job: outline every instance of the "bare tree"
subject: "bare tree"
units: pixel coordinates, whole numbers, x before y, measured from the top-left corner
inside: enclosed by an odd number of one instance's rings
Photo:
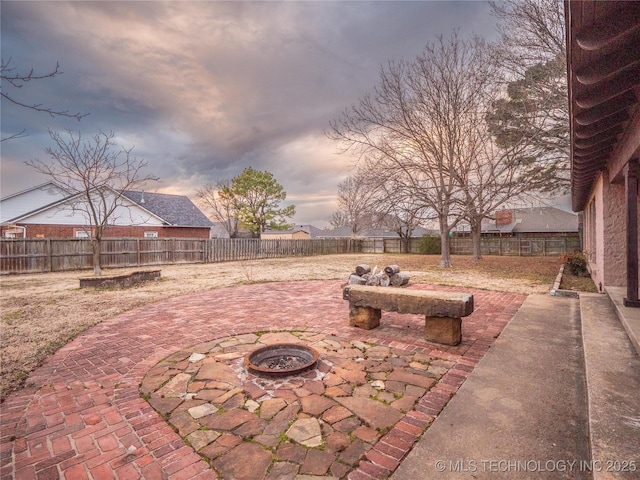
[[[357,172],[350,176],[338,185],[338,193],[337,197],[338,205],[338,210],[331,215],[330,222],[335,227],[342,226],[346,226],[350,227],[352,238],[357,236],[365,229],[373,227],[372,201],[374,192],[372,190],[365,175],[361,172]]]
[[[63,74],[58,63],[52,71],[42,74],[36,74],[33,69],[26,72],[20,72],[15,68],[11,66],[12,59],[0,61],[0,79],[3,83],[3,87],[0,93],[1,98],[18,106],[47,114],[53,117],[59,116],[73,118],[79,120],[89,114],[72,113],[68,110],[59,110],[36,103],[31,103],[17,98],[14,93],[25,87],[28,83],[55,77]],[[0,142],[25,136],[24,129],[22,131],[1,139]],[[7,86],[12,87],[12,93],[7,92]]]
[[[529,148],[522,152],[523,159],[528,158],[530,170],[535,174],[540,174],[540,169],[547,175],[546,188],[549,192],[567,189],[569,176],[569,117],[567,97],[566,48],[563,2],[555,0],[506,0],[502,2],[491,2],[492,12],[499,21],[500,40],[495,47],[495,58],[503,69],[502,77],[506,79],[505,96],[496,100],[490,118],[492,132],[499,146],[508,147],[525,141]]]
[[[114,134],[101,132],[88,139],[84,139],[81,134],[68,130],[66,138],[56,131],[48,131],[56,147],[44,149],[50,158],[48,162],[36,158],[25,163],[50,178],[70,193],[70,198],[65,202],[65,206],[83,217],[93,247],[93,267],[95,275],[101,275],[101,243],[108,225],[115,223],[119,216],[126,214],[129,210],[130,201],[124,197],[124,192],[158,179],[151,175],[144,175],[142,171],[149,163],[144,160],[138,160],[131,155],[132,148],[115,150]]]
[[[395,232],[401,240],[401,251],[405,253],[409,252],[409,243],[415,229],[427,220],[432,220],[436,218],[429,209],[418,199],[413,195],[412,182],[401,172],[396,169],[385,171],[385,162],[379,162],[368,159],[358,168],[366,179],[365,183],[371,193],[369,209],[373,214],[376,227]]]
[[[380,82],[373,95],[363,97],[358,104],[345,111],[340,119],[332,122],[329,137],[342,142],[346,149],[353,148],[376,159],[388,174],[403,179],[412,197],[437,215],[440,227],[442,253],[440,263],[441,267],[452,267],[449,245],[449,233],[465,214],[457,202],[464,196],[455,171],[462,165],[469,164],[468,158],[473,155],[473,149],[468,148],[477,132],[475,120],[479,102],[484,101],[484,89],[492,80],[486,46],[480,38],[464,42],[455,31],[447,41],[440,37],[437,43],[428,45],[420,56],[412,62],[391,62],[381,71]]]
[[[536,172],[532,172],[528,165],[522,165],[522,150],[527,148],[526,142],[515,145],[509,148],[499,148],[494,141],[489,132],[487,122],[478,122],[479,134],[475,137],[478,143],[471,161],[457,170],[456,174],[464,195],[461,199],[462,203],[460,208],[464,210],[466,220],[470,223],[473,249],[472,255],[475,260],[481,260],[481,243],[482,223],[485,218],[489,218],[496,210],[508,204],[513,202],[536,198],[537,192],[544,190],[546,183],[546,176],[541,168]]]
[[[335,228],[344,227],[349,225],[347,214],[340,210],[336,210],[329,216],[327,220],[331,227]]]
[[[208,184],[196,191],[197,198],[205,205],[212,214],[216,221],[222,223],[230,238],[236,238],[239,234],[239,224],[237,219],[238,215],[237,203],[230,189],[232,184],[229,180],[221,181],[216,184]]]
[[[564,7],[563,2],[556,0],[504,0],[499,2],[490,1],[492,13],[500,22],[499,30],[500,34],[500,41],[498,45],[499,56],[502,65],[517,77],[521,76],[526,69],[532,66],[556,59],[565,59],[566,51],[565,26]]]

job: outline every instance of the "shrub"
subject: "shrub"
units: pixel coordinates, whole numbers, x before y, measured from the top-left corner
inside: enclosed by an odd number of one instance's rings
[[[441,248],[440,237],[435,236],[423,235],[420,241],[420,253],[424,254],[437,255],[441,254]]]
[[[578,276],[590,276],[587,266],[587,261],[585,256],[583,252],[575,251],[565,255],[565,264],[570,274]]]

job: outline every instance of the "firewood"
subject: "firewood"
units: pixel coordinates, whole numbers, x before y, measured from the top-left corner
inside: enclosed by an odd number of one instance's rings
[[[385,267],[384,271],[386,274],[392,276],[390,275],[396,274],[400,272],[400,267],[397,265],[390,265],[386,267]]]
[[[371,270],[370,266],[365,264],[361,264],[361,265],[356,266],[355,272],[357,273],[355,274],[362,277],[365,274],[371,272]]]
[[[366,281],[366,285],[371,286],[379,286],[380,284],[380,280],[379,276],[375,275],[370,275],[368,279]]]
[[[406,272],[398,272],[390,277],[390,282],[392,286],[397,287],[403,286],[407,284],[408,284],[410,277]]]

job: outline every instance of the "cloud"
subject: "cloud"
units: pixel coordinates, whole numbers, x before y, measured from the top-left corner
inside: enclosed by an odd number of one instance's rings
[[[298,207],[297,224],[328,217],[336,204],[330,200],[341,180],[351,172],[354,158],[337,154],[337,146],[323,136],[329,122],[376,85],[380,66],[389,60],[415,57],[434,36],[472,25],[476,32],[493,35],[489,7],[483,2],[174,2],[78,2],[4,2],[2,8],[2,58],[12,57],[15,65],[45,71],[60,62],[64,75],[27,86],[20,92],[38,103],[91,114],[80,122],[38,114],[2,104],[2,136],[24,129],[30,136],[2,144],[2,196],[27,187],[30,173],[21,162],[43,154],[43,148],[50,145],[46,129],[73,128],[89,136],[99,130],[114,131],[124,147],[135,146],[134,154],[149,161],[149,169],[163,180],[157,185],[161,191],[191,195],[203,184],[233,177],[249,166],[271,172]]]

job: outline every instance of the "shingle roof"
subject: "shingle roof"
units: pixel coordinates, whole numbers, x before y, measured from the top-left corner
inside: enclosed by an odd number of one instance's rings
[[[286,230],[267,230],[262,234],[292,234],[298,232],[304,232],[309,234],[309,238],[314,239],[322,237],[323,230],[320,229],[312,225],[294,225],[293,228]]]
[[[351,228],[347,226],[343,226],[341,227],[337,227],[331,230],[323,231],[319,236],[322,238],[352,238],[352,233]]]
[[[175,226],[206,227],[210,227],[214,225],[195,205],[187,196],[177,195],[143,192],[144,191],[127,191],[123,194],[128,198],[152,213],[160,217],[170,225]]]
[[[513,209],[514,219],[511,223],[503,225],[496,226],[495,221],[491,221],[483,222],[482,230],[486,232],[515,233],[569,232],[578,232],[578,215],[553,207],[537,207],[529,208]]]
[[[398,232],[380,229],[368,229],[360,232],[358,236],[360,238],[399,238],[397,233]],[[327,231],[323,231],[318,237],[325,238],[352,238],[352,233],[350,227],[346,226],[338,227]],[[438,232],[426,229],[418,225],[412,232],[411,238],[418,238],[424,235],[437,234]]]

